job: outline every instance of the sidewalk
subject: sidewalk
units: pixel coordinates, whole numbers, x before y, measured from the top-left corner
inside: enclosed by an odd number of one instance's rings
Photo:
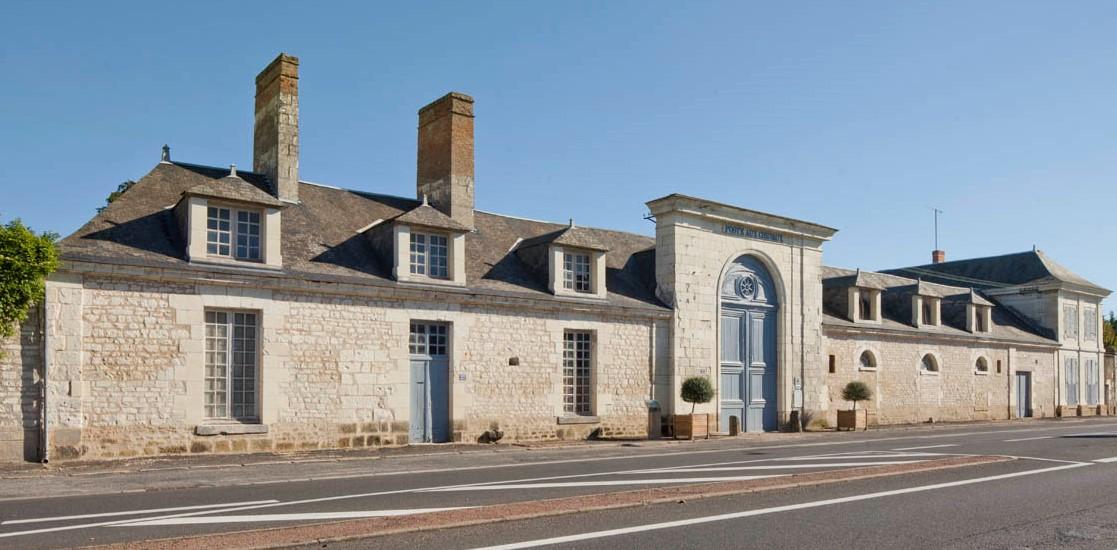
[[[30,463],[0,465],[0,500],[237,485],[255,485],[319,479],[391,474],[401,472],[462,468],[462,458],[467,456],[470,467],[593,457],[623,456],[683,450],[740,448],[777,444],[792,444],[901,434],[905,432],[970,429],[983,427],[1004,428],[1050,423],[1050,418],[1018,421],[893,426],[860,432],[765,433],[691,441],[666,439],[629,441],[572,441],[484,445],[470,444],[417,445],[397,448],[212,455],[183,455],[104,461],[72,461],[42,465]]]

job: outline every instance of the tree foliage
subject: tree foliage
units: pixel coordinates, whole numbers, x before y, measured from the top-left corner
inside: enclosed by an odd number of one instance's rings
[[[692,377],[685,380],[681,388],[681,398],[686,402],[692,403],[692,414],[697,403],[706,403],[712,400],[714,396],[714,390],[708,378],[704,377]]]
[[[133,186],[137,183],[132,180],[128,180],[118,185],[117,189],[111,193],[106,198],[106,205],[97,209],[98,214],[101,212],[110,204],[116,200]]]
[[[853,409],[856,410],[857,402],[869,400],[872,396],[872,392],[866,384],[860,381],[855,380],[848,383],[842,390],[842,399],[853,402]]]
[[[43,298],[45,290],[45,277],[57,267],[56,234],[48,233],[37,235],[17,219],[0,226],[0,337],[9,337],[14,334],[18,324],[26,319],[29,309]]]

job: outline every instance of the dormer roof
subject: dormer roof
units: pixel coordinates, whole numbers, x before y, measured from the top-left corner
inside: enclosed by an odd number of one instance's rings
[[[285,207],[287,204],[283,202],[237,175],[230,174],[219,179],[211,179],[190,187],[183,192],[183,196],[197,196],[252,204],[277,208]]]
[[[453,232],[462,233],[469,232],[470,229],[439,210],[424,202],[423,204],[399,215],[392,220],[394,223],[445,230]]]
[[[596,251],[607,252],[609,248],[600,242],[593,234],[592,230],[574,225],[570,225],[559,230],[545,234],[523,241],[518,248],[522,249],[545,244],[552,244]]]

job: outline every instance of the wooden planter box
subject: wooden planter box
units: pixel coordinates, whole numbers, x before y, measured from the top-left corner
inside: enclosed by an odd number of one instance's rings
[[[690,440],[702,438],[708,439],[708,414],[694,414],[690,415],[675,415],[674,419],[675,433],[676,439],[690,439]]]
[[[837,429],[858,430],[867,430],[867,409],[858,409],[856,410],[841,410],[837,411]]]

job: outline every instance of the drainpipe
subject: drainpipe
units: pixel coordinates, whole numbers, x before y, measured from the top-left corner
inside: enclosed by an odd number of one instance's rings
[[[801,235],[799,238],[799,254],[800,258],[799,275],[799,281],[800,336],[800,412],[799,419],[800,425],[795,427],[794,431],[799,432],[803,430],[802,422],[805,418],[805,404],[806,396],[805,373],[805,306],[805,268],[804,261],[805,257],[804,244],[804,239]],[[818,329],[821,331],[821,324]]]
[[[41,400],[40,423],[40,435],[39,439],[40,447],[40,462],[46,465],[49,461],[49,439],[47,403],[48,389],[48,369],[53,356],[48,338],[49,331],[48,310],[49,300],[45,297],[40,309],[40,323],[42,354]]]

